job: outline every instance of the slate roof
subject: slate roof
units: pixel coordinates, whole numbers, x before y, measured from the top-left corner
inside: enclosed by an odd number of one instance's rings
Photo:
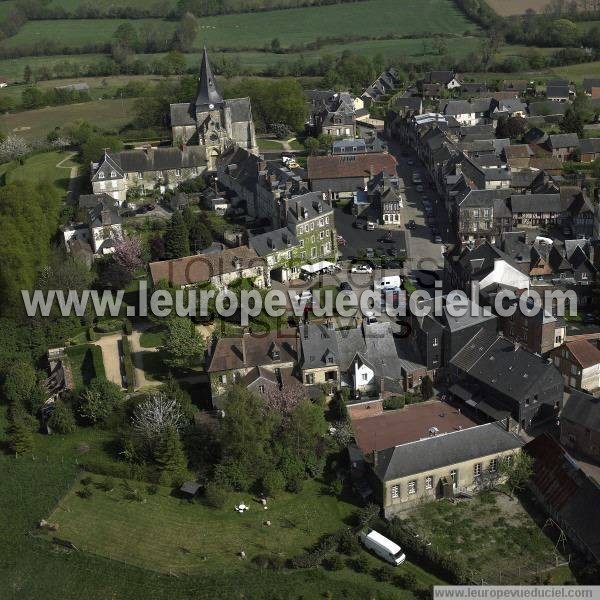
[[[78,201],[78,205],[80,209],[89,209],[94,208],[100,203],[107,207],[114,207],[115,203],[116,202],[114,198],[106,193],[102,193],[100,194],[84,194],[80,195]]]
[[[568,85],[552,85],[548,84],[546,91],[547,98],[555,98],[568,99],[570,91]]]
[[[444,114],[453,116],[474,113],[475,111],[473,107],[470,102],[462,100],[449,100],[441,107],[441,111]]]
[[[197,107],[207,108],[211,105],[216,106],[223,103],[223,99],[220,93],[209,62],[207,49],[204,47],[201,63],[200,71],[197,88],[195,103]]]
[[[381,481],[388,481],[457,464],[481,457],[490,456],[512,450],[520,449],[523,443],[514,433],[508,432],[501,426],[494,422],[431,437],[387,449],[377,453],[377,464],[373,469]]]
[[[117,225],[122,223],[122,219],[118,213],[114,208],[107,207],[101,202],[88,211],[88,223],[91,228],[97,228],[107,226]]]
[[[277,230],[271,231],[258,235],[250,237],[249,242],[249,246],[256,251],[259,256],[265,256],[274,252],[286,250],[298,245],[298,241],[295,235],[287,228],[282,228]]]
[[[501,189],[479,190],[473,189],[475,190],[470,190],[464,198],[457,203],[462,208],[492,207],[496,199],[501,199],[503,200],[511,196],[513,189]]]
[[[308,159],[308,176],[309,180],[344,178],[360,178],[369,176],[371,171],[375,174],[384,171],[391,173],[396,173],[396,160],[392,155],[385,153],[370,153],[362,155],[350,155],[310,156]]]
[[[540,101],[530,102],[528,106],[530,116],[541,116],[560,115],[564,115],[568,106],[568,103],[555,102],[542,100]]]
[[[584,78],[582,84],[583,88],[586,93],[591,94],[592,90],[592,88],[599,87],[600,87],[600,78]]]
[[[564,419],[593,431],[600,432],[600,398],[597,398],[590,394],[577,390],[572,390],[560,414],[560,420]]]
[[[293,223],[308,220],[317,217],[333,213],[333,207],[323,200],[323,194],[319,192],[310,192],[308,193],[292,197],[289,201],[287,215],[288,221]],[[321,212],[319,212],[319,205],[321,208]]]
[[[332,354],[334,358],[334,364],[337,365],[339,358],[338,337],[335,329],[326,325],[309,323],[299,326],[299,336],[302,353],[302,368],[307,369],[320,368],[327,365],[327,355]]]
[[[564,209],[563,203],[559,194],[523,194],[521,195],[514,195],[510,197],[511,208],[513,213],[562,213]]]
[[[228,370],[271,365],[276,366],[282,363],[296,363],[298,358],[296,329],[282,329],[259,335],[245,334],[243,341],[241,337],[224,337],[217,340],[212,350],[207,368],[207,372],[219,372]],[[273,349],[279,351],[279,359],[272,359]],[[243,360],[243,344],[245,348],[246,360]]]
[[[548,384],[552,378],[558,383],[562,383],[562,377],[556,368],[537,355],[531,353],[520,347],[516,349],[513,342],[503,337],[480,330],[450,361],[452,365],[476,380],[484,383],[492,389],[507,397],[522,401],[530,395],[530,390],[543,380]]]
[[[579,147],[582,154],[591,154],[600,153],[600,138],[584,138],[579,141]]]
[[[159,147],[148,150],[128,150],[118,153],[118,160],[124,172],[144,172],[163,171],[196,167],[206,165],[206,160],[202,147],[188,146],[182,150],[176,147]]]
[[[209,281],[212,277],[250,267],[264,265],[264,261],[260,259],[256,252],[247,246],[242,246],[234,248],[227,249],[220,253],[200,254],[177,259],[155,262],[148,264],[154,285],[164,279],[173,285],[178,286]]]
[[[577,133],[566,133],[562,134],[554,134],[549,136],[549,143],[550,147],[554,149],[559,148],[564,148],[577,147],[579,144],[579,139]]]

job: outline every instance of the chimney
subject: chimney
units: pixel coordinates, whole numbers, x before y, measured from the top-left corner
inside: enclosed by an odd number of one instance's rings
[[[371,180],[374,176],[374,166],[375,165],[371,164],[369,169],[370,175]]]
[[[378,452],[375,448],[373,451],[373,467],[377,467],[378,465]]]
[[[100,214],[101,222],[103,226],[110,225],[111,223],[110,215],[110,211],[106,209],[103,209]]]
[[[298,200],[296,203],[296,213],[298,220],[301,220],[303,216],[303,211],[301,205],[301,204]]]

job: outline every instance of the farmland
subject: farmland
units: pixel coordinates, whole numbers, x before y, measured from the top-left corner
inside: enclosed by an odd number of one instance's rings
[[[18,113],[0,115],[0,126],[4,131],[16,133],[27,140],[41,138],[56,127],[72,123],[79,119],[83,119],[105,130],[112,130],[117,131],[130,122],[134,114],[133,107],[136,100],[130,99],[122,100],[103,100],[62,106],[50,107]]]
[[[550,4],[550,0],[487,0],[488,5],[500,16],[504,16],[523,15],[529,8],[539,13],[543,11],[545,7]]]
[[[466,31],[472,32],[478,29],[448,0],[403,0],[400,6],[397,0],[369,0],[351,4],[335,5],[207,17],[201,19],[195,46],[200,49],[204,43],[211,49],[225,48],[254,49],[263,48],[272,38],[279,37],[282,47],[312,42],[319,38],[346,36],[374,37],[445,33],[462,34]],[[4,41],[0,47],[10,48],[53,40],[64,47],[75,48],[89,44],[109,43],[118,26],[127,21],[143,31],[151,28],[168,38],[176,25],[174,21],[155,19],[126,20],[116,19],[30,21],[25,24],[16,35]]]

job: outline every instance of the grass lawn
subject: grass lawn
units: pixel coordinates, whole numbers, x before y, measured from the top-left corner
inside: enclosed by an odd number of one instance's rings
[[[278,140],[272,139],[258,138],[258,145],[260,150],[282,150],[283,148],[282,142]]]
[[[163,353],[159,351],[153,352],[148,351],[142,353],[142,363],[146,378],[150,381],[161,381],[166,380],[170,370],[163,362]]]
[[[78,388],[89,384],[94,378],[105,378],[104,366],[101,347],[91,344],[82,344],[80,345],[67,347],[66,352],[72,371],[75,387]]]
[[[159,487],[157,494],[150,494],[145,485],[130,480],[129,486],[140,490],[143,502],[127,500],[123,482],[116,482],[114,488],[107,493],[96,486],[104,477],[92,475],[92,498],[82,499],[76,494],[85,487],[78,480],[46,519],[59,525],[60,537],[74,543],[83,553],[106,557],[154,571],[205,578],[215,573],[227,574],[230,584],[254,576],[261,580],[268,597],[275,597],[265,580],[270,571],[255,569],[250,560],[258,555],[286,558],[293,557],[314,544],[323,535],[345,527],[356,507],[322,492],[320,482],[307,482],[299,495],[284,494],[270,501],[267,512],[247,494],[231,493],[223,509],[210,508],[197,501],[191,502],[174,497],[168,488]],[[330,586],[346,585],[350,594],[355,586],[357,590],[369,585],[369,597],[386,597],[405,598],[411,595],[387,584],[375,582],[369,574],[358,574],[346,567],[341,571],[327,574]],[[401,567],[405,571],[412,571],[423,586],[430,586],[440,581],[408,562]],[[243,514],[236,513],[232,507],[241,501],[251,504],[250,510]],[[282,571],[278,576],[283,580],[300,575],[301,571]],[[380,567],[383,562],[365,553],[372,568]],[[242,561],[237,555],[243,549],[248,559]],[[218,597],[229,597],[223,591]],[[322,569],[310,570],[325,574]],[[272,526],[264,525],[267,518]],[[310,594],[302,597],[318,597]]]
[[[536,568],[543,569],[555,565],[554,542],[543,533],[533,517],[519,500],[511,500],[504,494],[488,492],[478,495],[472,500],[452,504],[446,501],[428,503],[410,514],[410,522],[438,551],[453,558],[472,572],[474,581],[482,579],[489,584],[512,583],[534,583]]]
[[[7,133],[15,133],[27,140],[43,138],[56,127],[72,123],[80,119],[85,120],[105,131],[112,131],[117,132],[131,121],[134,115],[134,109],[135,99],[102,100],[62,106],[49,107],[28,111],[0,115],[0,128]]]
[[[140,344],[142,348],[153,348],[164,345],[165,330],[163,327],[157,326],[143,332],[140,336]]]
[[[33,182],[37,182],[45,179],[49,179],[55,187],[64,192],[68,187],[69,177],[70,171],[68,167],[77,165],[71,160],[65,160],[63,166],[68,168],[62,168],[55,166],[60,162],[69,157],[73,153],[67,152],[48,152],[34,155],[26,159],[22,166],[17,162],[6,163],[0,166],[0,178],[4,177],[5,183],[13,183],[18,181]]]

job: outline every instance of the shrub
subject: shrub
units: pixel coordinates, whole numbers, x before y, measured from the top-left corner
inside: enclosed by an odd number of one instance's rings
[[[395,575],[393,580],[395,585],[403,589],[412,590],[416,588],[417,584],[417,578],[414,573],[409,571],[405,571]]]
[[[89,499],[91,498],[93,494],[92,490],[88,487],[84,487],[83,489],[77,492],[77,494],[80,498],[85,499]]]
[[[112,320],[107,320],[99,322],[96,326],[96,330],[101,333],[109,333],[119,331],[123,326],[122,321],[117,319],[110,319]]]
[[[48,420],[48,425],[51,430],[59,434],[69,434],[76,430],[76,423],[71,408],[58,399],[55,403],[54,408]]]
[[[402,409],[405,405],[405,400],[404,396],[392,396],[387,398],[383,402],[383,406],[384,410],[391,410]]]
[[[221,486],[214,482],[210,482],[206,484],[204,491],[204,496],[206,504],[214,508],[221,508],[224,506],[227,499],[227,493],[225,489]]]
[[[92,342],[97,340],[99,338],[98,337],[93,327],[89,327],[87,330],[87,337],[88,341]]]
[[[252,562],[254,564],[260,568],[265,569],[282,570],[285,566],[285,559],[281,557],[277,556],[270,555],[264,554],[260,554],[253,557]]]
[[[339,543],[339,550],[343,553],[348,556],[354,556],[360,551],[361,547],[357,537],[351,530],[347,530],[341,535]]]
[[[304,482],[303,478],[298,477],[292,479],[287,482],[286,489],[288,492],[297,494],[301,492],[303,488]]]
[[[329,484],[328,489],[330,495],[335,496],[339,496],[341,493],[343,489],[343,482],[340,480],[334,480]]]
[[[354,559],[352,562],[352,566],[355,571],[359,573],[366,573],[369,568],[369,562],[367,557],[363,554]]]
[[[89,486],[93,481],[91,477],[87,476],[80,480],[81,484],[85,486]]]
[[[383,566],[377,568],[373,570],[373,574],[376,579],[381,582],[390,582],[393,580],[395,573],[392,567],[383,565]]]
[[[127,392],[133,392],[136,385],[135,374],[135,370],[132,357],[130,344],[128,336],[124,334],[122,337],[122,344],[123,358],[127,388]]]
[[[286,483],[283,475],[278,471],[269,471],[262,479],[262,488],[264,493],[268,496],[275,496],[282,491],[285,487]]]
[[[159,487],[155,484],[152,484],[147,486],[147,493],[151,495],[156,495],[158,492]]]
[[[115,480],[110,477],[106,477],[105,479],[97,484],[98,488],[106,492],[109,492],[113,490],[115,486]]]
[[[123,320],[123,332],[127,335],[131,335],[133,330],[132,324],[130,319],[126,318],[124,319]]]
[[[324,564],[327,569],[331,571],[337,571],[343,569],[344,565],[344,562],[342,558],[339,554],[334,554],[327,559]]]

